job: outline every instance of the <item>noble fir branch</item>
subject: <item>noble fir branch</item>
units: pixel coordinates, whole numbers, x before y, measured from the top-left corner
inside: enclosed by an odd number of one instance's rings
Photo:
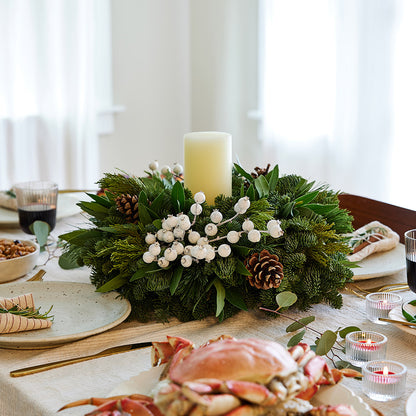
[[[99,186],[103,189],[106,189],[113,193],[117,195],[124,194],[138,195],[144,186],[142,180],[136,177],[132,177],[124,173],[115,174],[109,173],[105,173],[103,178],[98,181]]]
[[[117,269],[121,271],[128,271],[132,272],[137,263],[141,258],[143,253],[146,249],[144,245],[136,239],[130,239],[126,239],[118,240],[114,241],[114,248],[111,254],[110,259],[113,265],[114,269]]]

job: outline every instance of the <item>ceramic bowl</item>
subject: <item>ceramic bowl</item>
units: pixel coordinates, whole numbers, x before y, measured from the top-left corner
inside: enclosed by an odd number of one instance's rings
[[[30,245],[36,248],[34,252],[18,257],[12,259],[0,260],[0,283],[10,281],[16,279],[25,275],[31,271],[35,266],[37,262],[39,255],[39,246],[35,242],[27,240],[19,240],[25,245]],[[0,238],[1,241],[4,238]]]

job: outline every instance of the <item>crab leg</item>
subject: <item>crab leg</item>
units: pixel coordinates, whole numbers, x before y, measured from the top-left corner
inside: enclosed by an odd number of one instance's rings
[[[129,396],[125,395],[114,396],[105,398],[100,398],[92,397],[87,399],[83,399],[69,403],[59,409],[58,412],[68,408],[76,407],[91,404],[89,405],[99,406],[110,401],[115,401],[120,400],[126,398],[137,401],[140,401],[144,403],[152,403],[153,399],[148,396],[140,394],[134,394]]]

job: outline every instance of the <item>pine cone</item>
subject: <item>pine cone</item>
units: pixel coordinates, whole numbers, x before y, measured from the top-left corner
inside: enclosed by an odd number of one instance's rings
[[[283,271],[283,265],[279,261],[278,256],[273,254],[266,250],[263,250],[259,253],[255,253],[244,261],[248,271],[253,275],[248,277],[250,285],[259,289],[267,290],[267,289],[279,287],[284,276]]]
[[[119,211],[126,216],[126,220],[130,223],[137,224],[139,216],[138,207],[138,199],[136,195],[122,194],[115,199],[118,210]]]
[[[255,167],[254,170],[256,171],[251,173],[251,176],[256,179],[258,177],[262,175],[265,176],[268,174],[270,166],[270,163],[269,163],[266,168]]]

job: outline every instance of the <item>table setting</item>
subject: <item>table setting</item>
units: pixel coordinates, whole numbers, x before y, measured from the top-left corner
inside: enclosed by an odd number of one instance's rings
[[[246,414],[370,416],[412,415],[416,408],[416,365],[413,359],[416,349],[416,304],[415,285],[416,231],[409,229],[404,238],[377,219],[354,231],[350,214],[338,205],[338,193],[295,175],[282,175],[277,167],[255,168],[252,173],[231,161],[231,135],[217,132],[194,132],[184,136],[184,165],[161,166],[152,161],[142,177],[117,172],[104,175],[95,190],[63,192],[54,183],[34,182],[16,185],[9,199],[17,199],[0,210],[0,257],[0,309],[0,392],[0,415],[57,415],[116,414],[117,409],[131,415]]]

